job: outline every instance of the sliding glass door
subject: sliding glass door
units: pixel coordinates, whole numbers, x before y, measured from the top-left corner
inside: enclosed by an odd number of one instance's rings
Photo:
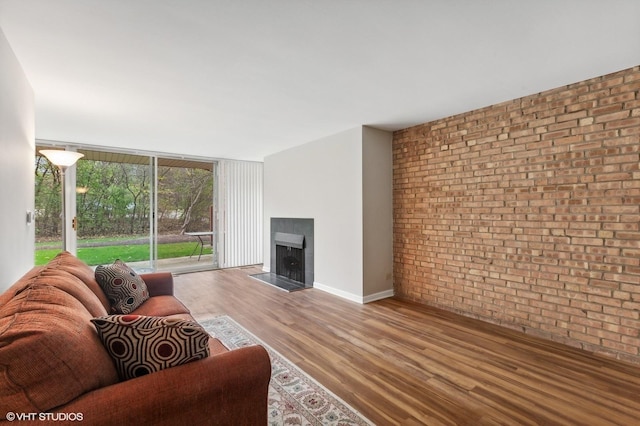
[[[72,251],[77,247],[76,256],[91,266],[110,263],[119,258],[141,272],[159,270],[179,271],[217,267],[215,212],[214,163],[79,149],[85,155],[67,175],[68,184],[75,188],[75,212],[67,212],[75,217],[73,222],[77,240],[70,246]],[[36,264],[43,264],[61,250],[60,219],[60,194],[62,182],[58,173],[45,159],[38,155],[36,159]]]
[[[217,234],[214,205],[215,196],[214,173],[216,165],[212,162],[206,162],[158,158],[157,177],[157,216],[156,224],[157,234],[158,270],[187,270],[212,268],[218,266],[216,249]]]
[[[76,168],[76,214],[77,256],[89,265],[97,265],[107,263],[113,259],[120,259],[140,270],[151,270],[151,253],[150,246],[153,233],[150,219],[152,210],[151,193],[153,174],[151,157],[130,155],[118,157],[105,156],[95,152],[87,151],[84,158],[78,161]]]

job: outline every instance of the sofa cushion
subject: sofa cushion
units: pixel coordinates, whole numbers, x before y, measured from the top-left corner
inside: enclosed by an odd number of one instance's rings
[[[0,296],[0,306],[4,305],[18,293],[35,284],[50,285],[61,289],[77,299],[94,317],[107,314],[111,308],[106,296],[95,279],[93,270],[79,259],[67,252],[62,252],[44,266],[34,268],[28,272]]]
[[[150,297],[147,301],[133,311],[132,314],[150,316],[167,316],[181,314],[189,314],[190,312],[188,308],[179,300],[173,296],[160,295],[162,296],[158,296]]]
[[[80,279],[97,297],[107,313],[110,309],[110,304],[108,299],[95,277],[94,270],[78,258],[67,251],[64,251],[60,253],[45,266],[45,270],[64,271]]]
[[[170,318],[135,315],[112,315],[92,319],[106,349],[110,353],[122,380],[127,380],[161,370],[205,358],[209,356],[209,335],[197,322]]]
[[[43,266],[36,266],[30,270],[17,281],[7,289],[4,293],[0,294],[0,307],[4,305],[14,297],[15,295],[23,290],[31,284],[34,278],[38,276]]]
[[[0,307],[0,380],[3,384],[0,388],[0,406],[15,412],[37,412],[49,410],[66,403],[89,391],[118,382],[117,371],[90,321],[93,317],[76,297],[60,288],[42,283],[34,283],[20,291],[10,300]]]
[[[129,314],[147,300],[149,296],[147,287],[143,279],[132,269],[119,259],[111,265],[107,266],[100,265],[95,269],[95,277],[107,296],[111,305],[111,312],[117,314]]]

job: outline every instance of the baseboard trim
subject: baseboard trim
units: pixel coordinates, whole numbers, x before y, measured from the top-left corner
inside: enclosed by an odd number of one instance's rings
[[[392,297],[393,297],[395,293],[393,289],[388,289],[390,290],[387,290],[370,295],[364,297],[363,299],[363,303],[368,303],[387,298]]]
[[[342,298],[356,303],[363,304],[390,297],[394,295],[393,289],[366,296],[362,296],[334,288],[314,281],[313,288],[329,293]]]

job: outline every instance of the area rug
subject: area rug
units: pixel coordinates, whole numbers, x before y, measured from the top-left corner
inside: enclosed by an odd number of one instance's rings
[[[230,349],[260,344],[269,352],[272,365],[271,381],[269,386],[268,417],[268,425],[327,425],[331,426],[362,425],[374,425],[371,422],[319,383],[228,316],[221,316],[199,322],[213,336],[218,338]]]

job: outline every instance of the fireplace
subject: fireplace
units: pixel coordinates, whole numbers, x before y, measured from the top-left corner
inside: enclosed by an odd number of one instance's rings
[[[271,218],[270,261],[270,272],[253,275],[254,278],[288,291],[298,290],[312,287],[314,280],[314,226],[313,219],[299,218]]]
[[[289,279],[303,283],[305,282],[304,242],[305,235],[276,232],[274,238],[276,253],[276,275],[284,276]]]

